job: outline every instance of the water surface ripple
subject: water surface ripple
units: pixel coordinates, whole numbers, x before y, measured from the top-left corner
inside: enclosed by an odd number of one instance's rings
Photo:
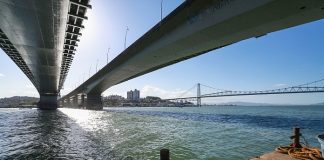
[[[44,111],[36,109],[0,109],[0,159],[104,159],[121,160],[129,158],[151,160],[159,158],[159,149],[164,148],[170,149],[172,160],[191,159],[248,159],[272,150],[278,145],[290,143],[289,137],[293,126],[301,127],[304,136],[311,145],[320,147],[314,136],[324,133],[324,106],[279,106],[257,107],[217,106],[218,107],[164,108],[106,108],[102,111],[93,111],[70,109],[61,109],[54,111]]]

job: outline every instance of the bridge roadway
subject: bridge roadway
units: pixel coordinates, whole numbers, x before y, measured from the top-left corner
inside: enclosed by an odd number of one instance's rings
[[[0,0],[0,47],[16,64],[30,80],[36,88],[40,95],[40,101],[37,106],[42,109],[56,109],[58,96],[64,82],[70,66],[72,62],[75,49],[79,40],[78,37],[81,35],[80,30],[85,26],[82,26],[83,20],[88,19],[85,16],[87,9],[91,7],[88,0]]]
[[[131,45],[112,61],[90,78],[71,92],[60,99],[64,106],[70,106],[74,104],[75,107],[85,106],[91,109],[102,109],[101,95],[105,90],[112,86],[128,80],[167,66],[208,52],[252,37],[259,37],[269,33],[306,23],[324,18],[324,0],[202,0],[186,0],[185,2]]]
[[[213,93],[194,96],[188,97],[175,98],[165,99],[163,100],[175,101],[182,100],[199,101],[199,99],[206,98],[226,97],[237,96],[242,96],[261,95],[267,95],[286,94],[306,93],[323,93],[324,91],[324,87],[286,87],[288,88],[283,88],[270,90],[258,91],[224,91]]]

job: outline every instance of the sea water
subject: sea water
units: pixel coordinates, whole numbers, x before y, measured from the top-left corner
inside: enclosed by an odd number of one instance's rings
[[[102,111],[95,111],[71,109],[60,109],[53,111],[46,111],[35,109],[0,109],[0,159],[48,159],[52,158],[63,159],[110,159],[114,160],[133,159],[153,160],[159,158],[159,149],[166,148],[170,150],[172,160],[223,159],[249,159],[267,152],[273,151],[278,145],[287,145],[292,142],[289,138],[292,134],[292,127],[300,127],[305,140],[301,141],[315,147],[320,147],[316,135],[324,133],[324,106],[204,106],[202,107],[140,107],[118,108],[106,108]]]

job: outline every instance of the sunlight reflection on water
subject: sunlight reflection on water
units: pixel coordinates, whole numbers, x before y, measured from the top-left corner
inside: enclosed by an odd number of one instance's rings
[[[112,127],[112,124],[110,119],[109,121],[110,114],[106,112],[102,111],[92,111],[86,110],[74,109],[60,108],[59,110],[64,114],[73,120],[81,127],[85,130],[91,132],[96,132],[98,131],[107,129],[108,127]],[[114,131],[118,131],[116,128]]]

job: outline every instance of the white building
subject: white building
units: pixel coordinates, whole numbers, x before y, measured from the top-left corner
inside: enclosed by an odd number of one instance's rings
[[[132,100],[133,98],[133,91],[131,90],[132,91],[128,91],[127,94],[127,100]]]
[[[127,99],[130,100],[139,101],[140,97],[140,91],[136,89],[134,91],[132,90],[127,92]]]
[[[133,91],[133,99],[131,100],[139,101],[140,97],[140,91],[136,89]]]

